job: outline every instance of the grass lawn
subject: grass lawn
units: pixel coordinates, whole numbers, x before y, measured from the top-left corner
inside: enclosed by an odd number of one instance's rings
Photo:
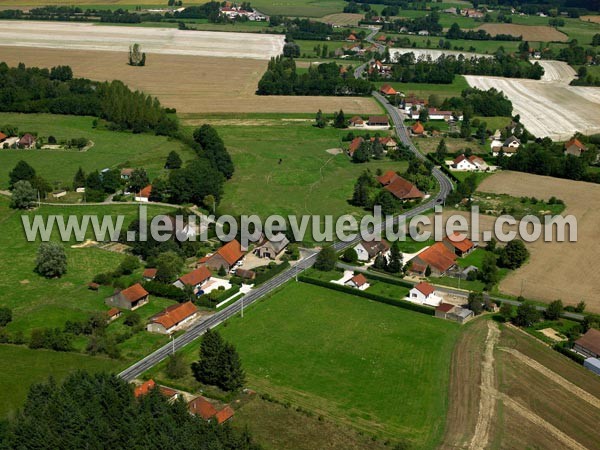
[[[464,180],[469,177],[475,176],[477,186],[486,178],[491,175],[493,174],[489,172],[479,172],[457,171],[453,171],[455,172],[451,172],[461,181],[465,181]]]
[[[347,204],[353,193],[353,187],[359,175],[368,168],[374,173],[379,168],[384,171],[390,169],[403,171],[406,167],[406,162],[394,162],[387,159],[361,164],[353,164],[345,154],[330,155],[326,150],[348,146],[341,140],[350,130],[339,130],[329,127],[322,129],[315,128],[312,120],[289,120],[285,119],[246,125],[215,122],[215,126],[226,144],[234,162],[236,170],[234,176],[225,186],[225,193],[221,206],[222,213],[270,215],[268,214],[331,214],[338,216],[348,213],[359,216],[364,213],[361,209]],[[329,115],[334,112],[325,111]]]
[[[413,448],[435,448],[443,432],[451,352],[460,330],[458,325],[414,312],[303,283],[291,283],[271,297],[246,311],[244,319],[236,317],[220,329],[224,337],[236,345],[248,376],[248,386],[282,401],[288,401],[332,420],[355,427],[368,433],[388,437],[393,441],[410,440]],[[194,343],[182,351],[190,362],[197,358],[198,344]],[[152,370],[152,376],[165,382],[162,365]]]
[[[495,130],[504,128],[509,125],[511,121],[511,117],[498,116],[490,117],[477,116],[473,117],[473,121],[477,119],[481,122],[485,122],[487,126],[487,130],[494,134]],[[489,148],[489,144],[487,147]]]
[[[473,203],[479,206],[481,212],[498,216],[501,214],[510,214],[518,220],[527,215],[533,215],[541,217],[547,214],[554,215],[560,214],[565,208],[565,205],[560,203],[549,204],[548,202],[539,200],[534,198],[524,197],[519,198],[504,194],[497,194],[481,192],[477,191],[472,195]]]
[[[465,268],[471,266],[475,266],[481,268],[484,257],[486,253],[486,250],[479,248],[477,248],[468,255],[462,258],[457,258],[457,265],[462,268]]]
[[[447,50],[455,50],[488,54],[493,54],[501,47],[510,52],[517,51],[520,42],[516,41],[479,40],[468,40],[462,39],[450,40],[443,37],[435,36],[400,35],[393,35],[396,36],[407,37],[411,43],[416,42],[417,48],[441,49],[438,44],[442,40],[451,42],[451,48]]]
[[[94,146],[85,152],[57,150],[0,150],[0,188],[6,188],[8,184],[8,174],[19,160],[23,159],[33,166],[40,175],[52,183],[56,182],[69,187],[77,170],[80,166],[87,172],[104,168],[129,167],[145,167],[151,179],[162,173],[165,160],[170,151],[177,151],[185,161],[194,158],[193,151],[180,142],[164,137],[147,134],[137,134],[95,129],[91,127],[94,118],[90,117],[37,114],[0,113],[0,126],[5,124],[17,127],[20,132],[37,132],[39,136],[46,138],[51,135],[59,140],[83,137],[94,142]]]
[[[53,376],[55,380],[60,381],[73,371],[84,369],[94,372],[105,371],[116,371],[120,369],[120,362],[106,358],[94,357],[72,353],[55,352],[47,350],[31,350],[22,346],[17,346],[2,344],[0,348],[0,359],[4,361],[0,375],[0,384],[2,388],[0,396],[0,420],[15,413],[22,405],[26,397],[30,385],[34,383],[45,382],[49,376]]]
[[[304,54],[305,55],[310,58],[319,58],[321,55],[321,53],[317,54],[314,47],[319,46],[321,50],[326,46],[327,48],[327,53],[334,51],[339,48],[343,47],[349,43],[342,41],[326,41],[304,40],[297,40],[295,41],[300,47],[300,53],[304,58]],[[324,62],[329,62],[328,60],[324,60]],[[342,63],[346,66],[345,62]],[[340,62],[336,61],[338,64]]]
[[[268,0],[257,0],[252,2],[252,6],[262,12],[269,15],[301,16],[314,17],[322,17],[329,14],[337,13],[341,13],[344,7],[347,3],[342,0],[282,0],[275,2]]]
[[[394,87],[397,91],[405,93],[406,95],[413,94],[421,98],[427,98],[432,94],[437,94],[444,98],[449,97],[460,96],[462,91],[468,88],[468,84],[463,76],[457,75],[451,84],[438,84],[416,83],[387,82],[379,82],[375,83],[378,87],[384,84],[389,84]]]

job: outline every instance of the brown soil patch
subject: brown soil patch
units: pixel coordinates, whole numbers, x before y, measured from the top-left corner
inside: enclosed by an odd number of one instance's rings
[[[541,333],[545,336],[557,342],[559,342],[567,340],[567,339],[560,336],[560,335],[555,329],[551,328],[545,328],[538,331]]]
[[[259,80],[267,66],[267,61],[244,59],[180,55],[176,56],[157,54],[148,55],[147,66],[140,68],[127,65],[127,54],[122,52],[45,49],[21,47],[2,47],[0,59],[12,66],[22,62],[28,66],[49,67],[60,65],[70,65],[76,76],[99,80],[121,80],[133,89],[142,90],[159,98],[163,105],[176,108],[179,113],[251,113],[255,112],[284,113],[313,113],[319,109],[326,111],[336,111],[342,109],[347,113],[367,114],[380,112],[379,106],[372,98],[350,97],[312,97],[256,96],[255,91]]]
[[[586,302],[588,310],[600,313],[600,300],[596,293],[600,280],[595,264],[600,248],[600,242],[597,238],[597,225],[600,221],[600,185],[515,172],[501,172],[485,179],[478,189],[483,192],[502,193],[517,197],[532,196],[542,199],[547,199],[552,196],[562,199],[567,205],[563,215],[572,214],[577,220],[578,241],[573,243],[547,242],[540,241],[528,244],[531,255],[530,261],[523,267],[507,276],[500,284],[501,291],[514,295],[522,294],[526,297],[547,301],[561,299],[567,303],[574,304],[582,300]]]
[[[29,284],[30,282],[30,280],[26,279],[23,280],[22,281],[21,279],[20,284],[25,285]]]
[[[600,23],[600,15],[586,15],[580,17],[580,20],[588,22],[599,23]]]
[[[567,42],[569,37],[565,34],[549,26],[534,26],[511,24],[500,24],[488,23],[477,27],[476,30],[482,29],[492,35],[505,34],[516,36],[522,36],[523,40],[541,42]]]

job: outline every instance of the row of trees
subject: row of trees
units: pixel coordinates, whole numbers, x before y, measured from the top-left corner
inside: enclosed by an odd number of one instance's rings
[[[162,135],[174,135],[178,128],[177,122],[168,116],[166,110],[162,108],[158,100],[138,91],[132,91],[120,81],[104,82],[97,82],[82,78],[72,79],[72,71],[68,66],[56,67],[49,70],[32,67],[28,68],[22,63],[12,69],[5,63],[0,63],[0,112],[45,113],[94,116],[108,121],[112,128],[137,132],[145,132],[149,131]]]
[[[266,71],[259,82],[257,95],[333,95],[337,96],[354,95],[364,96],[370,94],[374,88],[371,82],[361,79],[355,79],[352,74],[341,75],[340,71],[341,67],[333,62],[310,67],[306,73],[297,74],[295,61],[290,58],[279,57],[272,58]]]

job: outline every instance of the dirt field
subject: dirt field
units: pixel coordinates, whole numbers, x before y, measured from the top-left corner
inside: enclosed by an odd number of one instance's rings
[[[76,76],[99,80],[120,79],[133,89],[139,89],[158,97],[165,106],[177,108],[178,113],[190,114],[209,113],[247,113],[258,112],[281,113],[313,113],[320,109],[327,113],[342,109],[347,113],[380,113],[380,108],[372,98],[258,96],[254,95],[258,81],[266,69],[267,62],[254,59],[228,58],[155,54],[148,55],[146,67],[140,68],[127,65],[127,54],[122,52],[111,52],[28,48],[24,47],[0,47],[0,60],[12,65],[22,62],[29,66],[51,67],[58,65],[71,65]]]
[[[561,61],[545,60],[536,61],[544,68],[545,72],[541,81],[560,82],[568,85],[576,76],[576,71],[569,65],[565,62]]]
[[[474,449],[484,448],[589,449],[594,448],[599,436],[596,424],[600,417],[600,379],[571,361],[538,342],[522,331],[510,326],[498,326],[494,321],[481,319],[467,325],[453,355],[446,433],[441,449],[469,448]]]
[[[585,15],[587,16],[582,16],[581,15],[580,20],[588,22],[599,23],[600,25],[600,15]]]
[[[567,206],[564,215],[571,214],[576,217],[578,228],[578,243],[538,242],[527,244],[531,254],[530,261],[524,266],[506,277],[500,284],[500,291],[517,296],[522,293],[525,297],[548,301],[561,299],[568,304],[575,304],[581,300],[585,301],[589,310],[600,313],[600,300],[597,294],[600,279],[596,267],[597,255],[600,251],[600,242],[598,238],[598,223],[600,223],[600,185],[514,172],[500,172],[485,179],[477,190],[482,192],[503,193],[517,197],[532,196],[542,199],[547,199],[553,195],[563,200]]]
[[[470,86],[486,90],[492,87],[503,91],[512,102],[514,114],[520,114],[522,122],[530,132],[539,137],[549,137],[554,140],[567,140],[577,131],[587,134],[592,134],[600,132],[600,89],[593,87],[579,87],[569,86],[564,83],[565,71],[554,64],[548,77],[555,78],[561,81],[543,81],[480,76],[464,76]]]
[[[0,21],[0,45],[9,46],[82,50],[128,51],[130,44],[139,43],[145,53],[152,54],[187,55],[235,58],[268,59],[281,53],[283,48],[284,36],[253,33],[236,33],[222,32],[186,31],[169,28],[102,26],[86,23],[73,23],[18,21]]]
[[[365,16],[362,14],[340,13],[330,14],[320,18],[317,21],[339,26],[354,26],[358,25],[358,22]]]
[[[522,36],[524,40],[538,42],[568,42],[568,36],[552,27],[546,26],[535,26],[511,24],[501,24],[489,23],[479,26],[476,30],[482,29],[492,35],[503,34],[507,34],[515,36]]]

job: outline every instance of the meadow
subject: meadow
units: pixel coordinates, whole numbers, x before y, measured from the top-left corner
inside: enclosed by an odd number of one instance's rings
[[[184,161],[195,157],[193,150],[176,140],[149,134],[135,134],[128,132],[117,132],[93,128],[94,117],[39,114],[0,113],[0,126],[10,125],[18,128],[21,133],[34,132],[47,140],[48,136],[53,136],[59,141],[82,137],[91,140],[94,144],[90,149],[84,152],[73,150],[0,150],[0,188],[4,189],[8,187],[8,174],[19,160],[25,160],[36,169],[37,173],[52,183],[58,183],[64,187],[70,186],[77,170],[80,166],[87,172],[106,168],[129,167],[145,167],[151,179],[162,173],[167,155],[172,151],[177,151]]]
[[[314,119],[259,119],[214,121],[214,125],[225,142],[234,162],[236,170],[232,179],[225,184],[225,196],[220,206],[223,213],[270,215],[268,214],[331,214],[338,216],[345,214],[362,215],[363,211],[348,204],[357,178],[367,168],[374,174],[379,169],[405,170],[406,166],[404,161],[395,162],[388,159],[360,164],[353,164],[345,153],[333,154],[326,151],[349,145],[340,140],[351,130],[340,130],[330,127],[319,129],[313,126]],[[323,111],[330,116],[333,111]],[[386,131],[379,131],[380,135],[385,135]]]
[[[389,84],[399,92],[402,92],[406,95],[414,94],[420,98],[427,98],[432,94],[436,94],[443,98],[458,96],[460,96],[463,90],[470,87],[463,76],[457,74],[451,84],[439,84],[417,83],[385,82],[379,82],[375,83],[378,87],[384,84]]]
[[[434,448],[441,437],[446,409],[446,394],[448,385],[450,356],[460,329],[458,325],[428,316],[303,283],[290,283],[280,291],[246,311],[243,319],[236,317],[220,330],[224,337],[235,344],[241,356],[248,378],[248,386],[284,402],[307,409],[330,420],[354,427],[369,434],[389,438],[394,442],[401,440],[410,441],[412,448]],[[182,351],[189,362],[197,358],[198,343],[194,343]],[[155,378],[166,381],[160,365],[151,372]]]
[[[513,52],[518,50],[519,41],[473,40],[460,39],[452,40],[447,40],[443,37],[431,36],[404,35],[390,34],[385,33],[385,36],[393,37],[397,39],[401,37],[407,37],[411,43],[415,42],[418,48],[425,48],[438,49],[440,40],[449,41],[451,44],[451,50],[461,50],[479,53],[487,53],[491,54],[496,52],[501,46],[508,52]]]

